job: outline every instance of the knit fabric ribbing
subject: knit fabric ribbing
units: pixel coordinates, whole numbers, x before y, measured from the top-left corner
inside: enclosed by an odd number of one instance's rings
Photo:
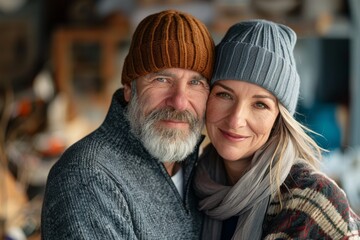
[[[123,114],[125,108],[122,91],[118,91],[114,96],[107,116],[103,124],[95,131],[69,148],[51,170],[47,182],[42,214],[42,239],[169,239],[198,239],[200,234],[201,216],[196,207],[196,201],[190,186],[193,167],[197,158],[197,150],[183,163],[185,193],[183,201],[165,168],[144,149],[141,144],[130,132],[129,124]]]
[[[291,114],[295,114],[300,88],[300,79],[297,70],[293,52],[296,42],[297,37],[295,32],[287,26],[264,20],[248,20],[237,23],[231,26],[220,43],[216,45],[216,57],[213,75],[211,81],[211,85],[220,80],[239,80],[255,84],[260,86],[271,92],[285,107]]]
[[[159,71],[165,68],[182,68],[198,72],[206,78],[210,80],[213,69],[214,57],[214,43],[210,33],[204,24],[194,17],[189,14],[173,10],[167,10],[155,14],[149,15],[141,21],[134,32],[128,54],[125,59],[122,75],[122,85],[126,84],[146,74]]]

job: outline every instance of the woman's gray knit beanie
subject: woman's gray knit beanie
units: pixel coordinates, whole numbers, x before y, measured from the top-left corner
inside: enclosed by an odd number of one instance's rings
[[[264,20],[251,20],[238,23],[229,28],[223,39],[216,47],[216,55],[215,66],[211,82],[212,86],[217,80],[240,80],[259,85],[274,94],[290,113],[294,115],[298,99],[300,88],[300,80],[296,68],[296,64],[293,53],[297,37],[294,31],[287,26]]]

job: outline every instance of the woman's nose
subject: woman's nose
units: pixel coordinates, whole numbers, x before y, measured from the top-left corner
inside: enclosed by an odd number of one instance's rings
[[[228,123],[231,128],[235,129],[246,126],[246,123],[247,113],[244,107],[238,105],[232,109],[230,114],[228,115],[227,119]]]

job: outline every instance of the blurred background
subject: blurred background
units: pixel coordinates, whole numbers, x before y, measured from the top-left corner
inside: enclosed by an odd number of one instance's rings
[[[141,19],[151,13],[170,8],[189,12],[204,22],[208,27],[217,43],[230,25],[238,21],[254,18],[264,18],[288,25],[296,31],[299,39],[295,51],[297,64],[301,79],[301,98],[296,117],[303,123],[322,136],[313,135],[314,139],[329,152],[324,155],[323,170],[335,180],[345,191],[354,210],[360,214],[360,104],[360,0],[204,0],[200,1],[180,0],[38,0],[0,0],[0,239],[40,239],[40,216],[43,193],[48,171],[66,148],[99,126],[105,117],[113,92],[120,87],[122,66],[134,29]]]

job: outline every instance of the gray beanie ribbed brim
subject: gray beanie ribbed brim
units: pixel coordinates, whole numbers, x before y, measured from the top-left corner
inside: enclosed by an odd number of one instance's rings
[[[296,40],[296,34],[288,27],[264,20],[252,20],[239,23],[232,26],[221,41],[216,47],[216,58],[214,70],[211,82],[212,86],[216,81],[223,80],[239,80],[255,84],[264,88],[273,94],[284,106],[291,114],[294,114],[298,99],[300,87],[300,80],[296,68],[293,52]]]

